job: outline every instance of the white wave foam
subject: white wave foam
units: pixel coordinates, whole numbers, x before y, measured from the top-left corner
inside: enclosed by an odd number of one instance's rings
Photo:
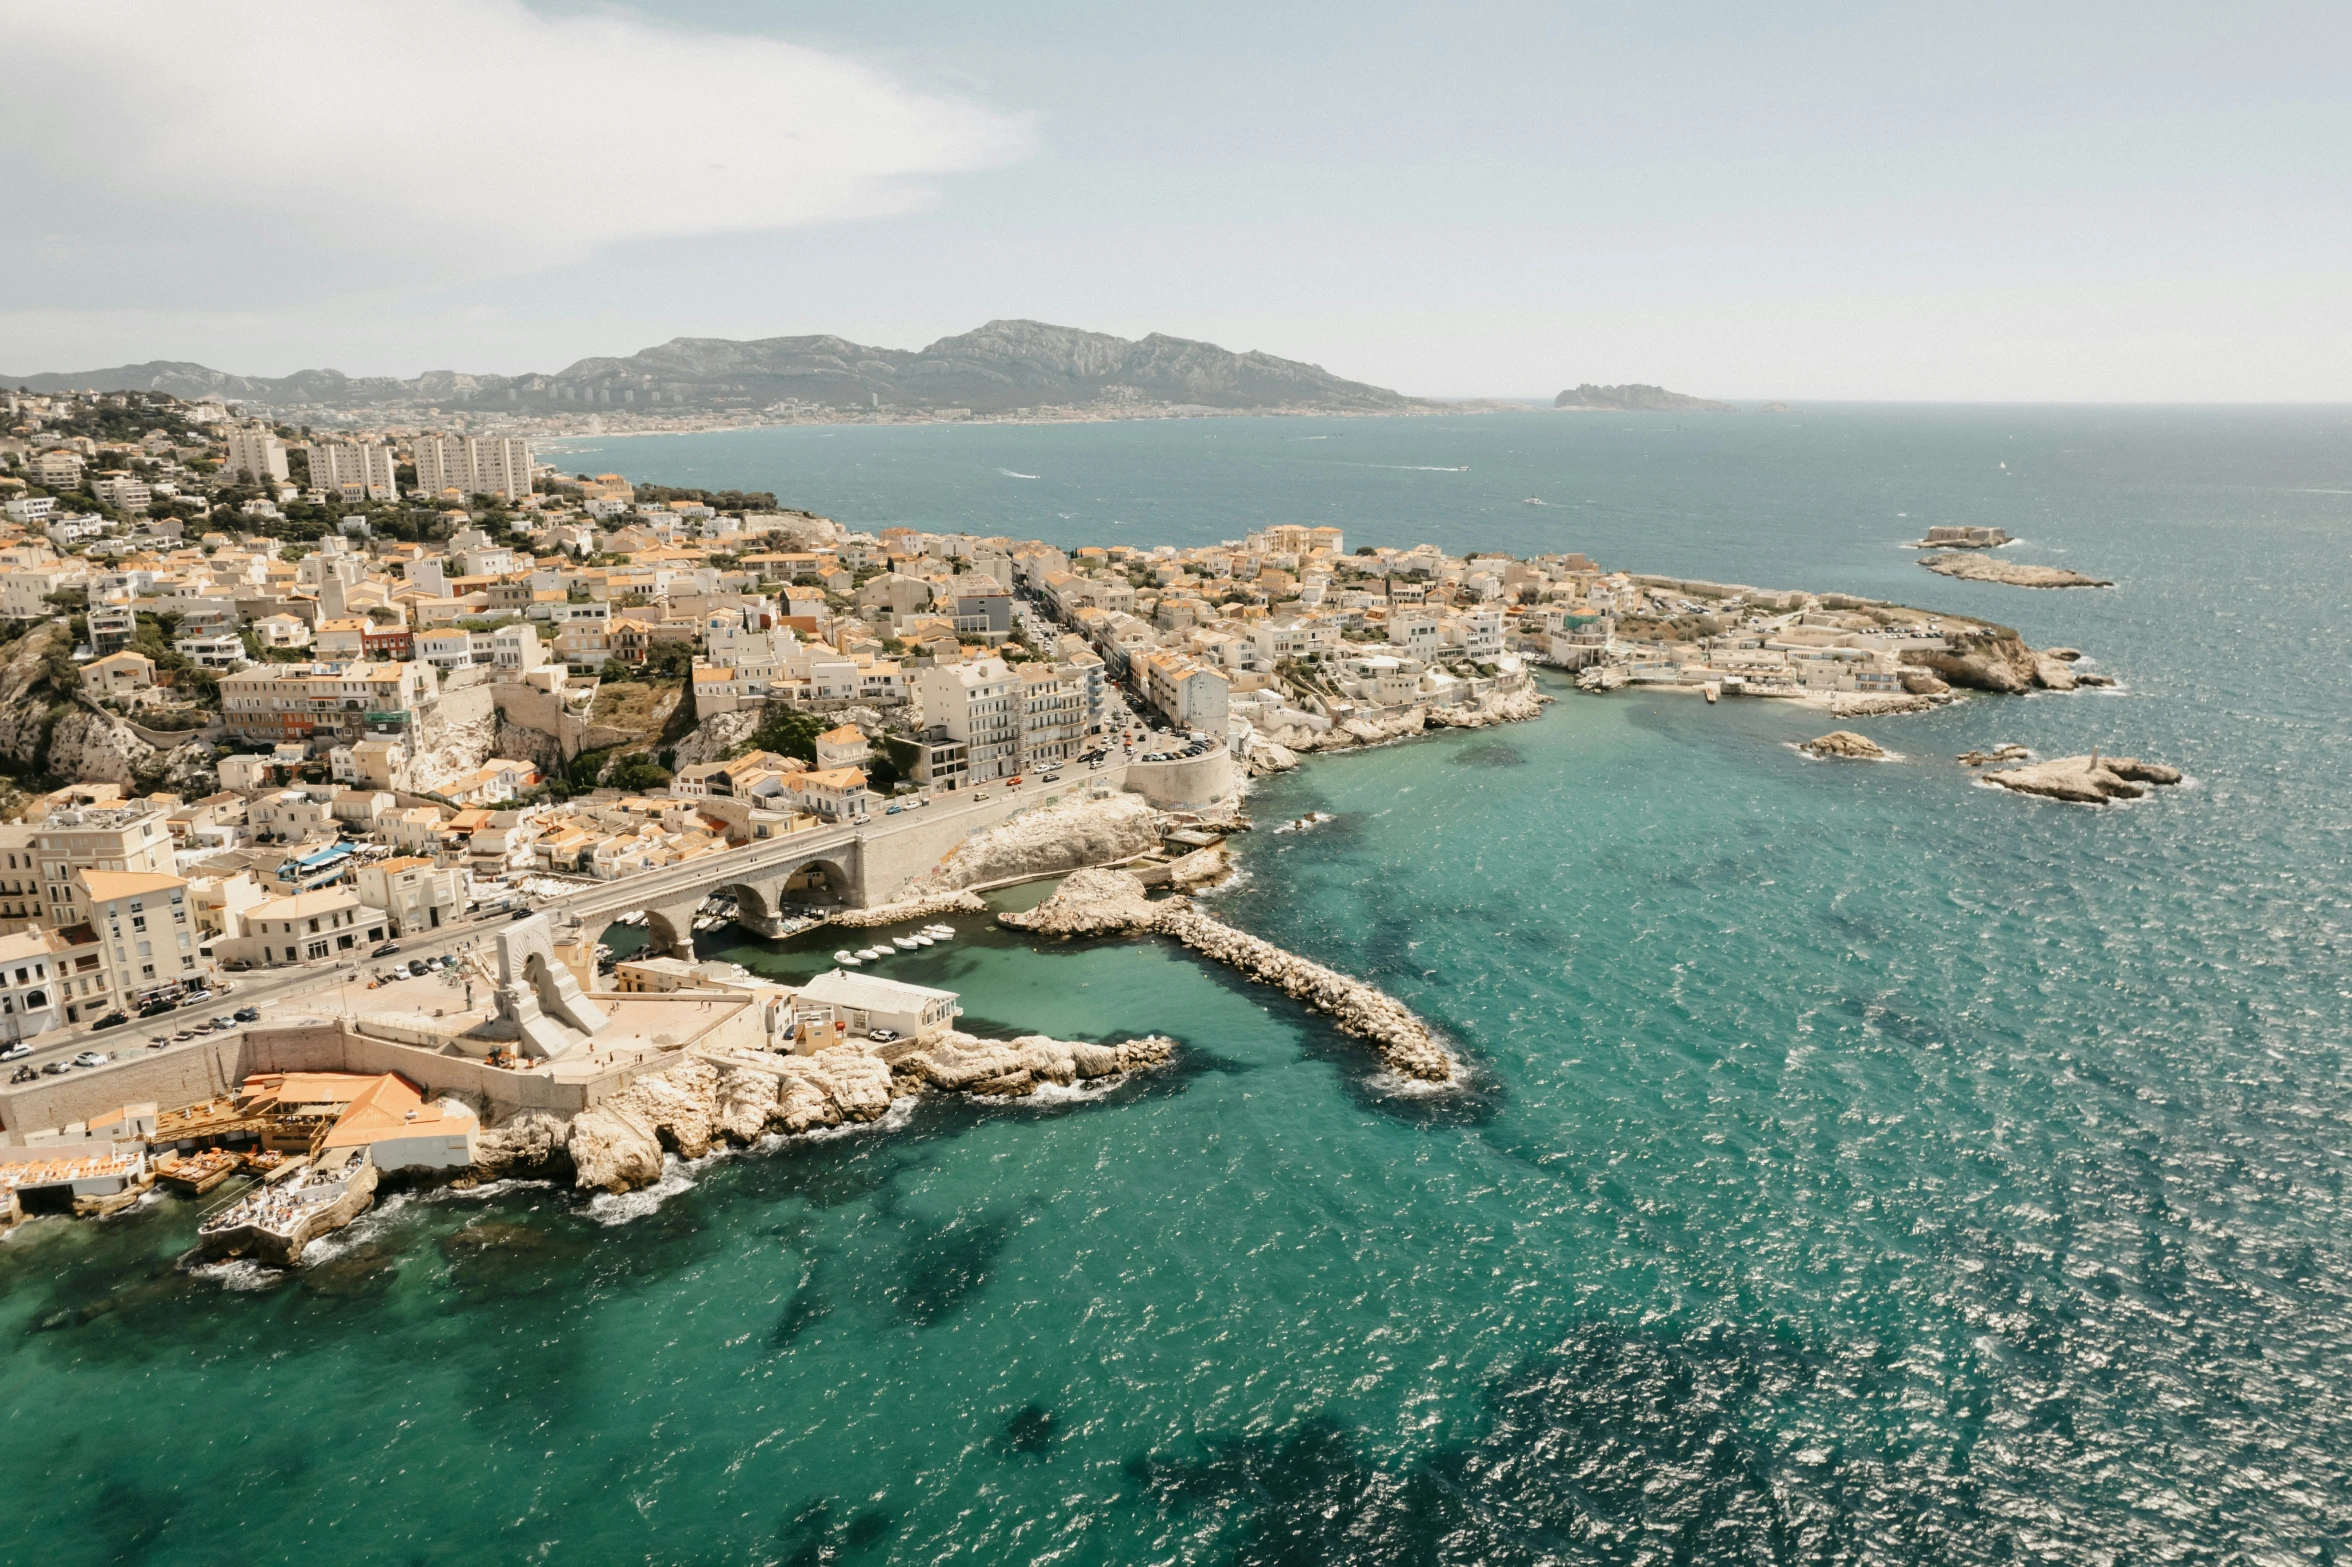
[[[707,1161],[686,1162],[665,1154],[663,1175],[649,1187],[621,1194],[599,1193],[587,1203],[587,1215],[600,1224],[610,1227],[627,1223],[655,1212],[669,1199],[694,1187],[692,1167]]]
[[[201,1265],[188,1269],[192,1276],[211,1280],[227,1291],[257,1291],[277,1288],[290,1281],[290,1275],[283,1270],[272,1268],[251,1259],[240,1258],[228,1261]]]
[[[999,468],[995,471],[1004,476],[1024,480],[1034,480],[1039,479],[1041,475],[1024,473],[1004,468]]]

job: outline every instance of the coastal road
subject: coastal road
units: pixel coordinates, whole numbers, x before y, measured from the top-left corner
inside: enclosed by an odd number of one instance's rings
[[[1031,779],[1016,791],[1000,782],[982,786],[990,798],[944,796],[921,811],[883,824],[818,830],[732,848],[719,855],[579,889],[532,903],[533,912],[576,912],[588,918],[673,903],[741,877],[837,852],[851,841],[948,819],[1001,819],[1008,803],[1039,800],[1089,782],[1119,783],[1125,768],[1116,762],[1098,771],[1069,767],[1057,784]],[[220,976],[236,985],[234,991],[151,1018],[135,1017],[108,1030],[64,1030],[34,1037],[32,1055],[0,1065],[0,1080],[22,1065],[36,1069],[90,1049],[117,1059],[146,1054],[151,1040],[245,1007],[266,1008],[348,984],[359,994],[368,977],[394,963],[455,952],[489,938],[513,917],[505,911],[399,938],[399,955],[373,961],[363,951],[333,960]],[[168,1050],[219,1036],[202,1035],[161,1048]]]

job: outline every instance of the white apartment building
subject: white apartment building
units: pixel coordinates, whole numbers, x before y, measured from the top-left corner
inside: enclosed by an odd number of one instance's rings
[[[127,1010],[162,995],[209,982],[212,966],[200,947],[184,878],[166,874],[81,870],[72,877],[77,905],[89,909],[88,922],[98,939],[113,1006]]]
[[[1018,771],[1026,775],[1064,764],[1082,749],[1087,728],[1086,696],[1073,670],[1031,661],[1018,666],[1020,711]]]
[[[356,874],[357,891],[362,904],[385,910],[397,934],[404,935],[430,930],[463,918],[470,890],[470,874],[461,866],[437,867],[429,858],[404,856],[360,867]]]
[[[353,441],[314,442],[307,447],[311,485],[330,494],[340,493],[348,500],[375,500],[388,501],[397,499],[394,453],[388,445]]]
[[[71,807],[53,810],[34,827],[32,852],[46,904],[46,915],[36,906],[32,918],[62,927],[88,922],[93,915],[76,879],[79,872],[169,874],[175,867],[174,849],[163,809],[149,805]]]
[[[384,910],[365,904],[356,889],[345,886],[271,899],[244,912],[242,936],[217,940],[214,951],[224,961],[278,966],[319,961],[346,955],[362,955],[388,937],[390,926]]]
[[[992,657],[964,663],[934,667],[923,671],[918,685],[924,716],[934,728],[944,728],[947,737],[968,746],[967,780],[976,785],[1015,775],[1020,771],[1021,682],[1004,660]]]
[[[96,478],[91,485],[92,492],[102,504],[120,511],[144,511],[152,501],[151,487],[145,482],[127,474],[109,473]]]
[[[267,485],[288,480],[290,470],[285,447],[270,428],[257,422],[249,425],[233,426],[226,432],[227,455],[224,470],[231,479],[247,479],[257,484]]]
[[[419,487],[432,496],[453,489],[462,495],[493,494],[515,501],[531,493],[532,456],[528,439],[517,437],[427,436],[415,439],[414,452]]]

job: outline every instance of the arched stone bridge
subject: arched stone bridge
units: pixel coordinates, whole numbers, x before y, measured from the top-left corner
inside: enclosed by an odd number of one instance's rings
[[[1126,782],[1126,766],[1115,763],[1081,781],[1011,790],[992,786],[989,799],[950,796],[928,807],[851,826],[804,831],[785,838],[756,841],[681,865],[625,878],[548,900],[544,907],[576,915],[598,935],[619,915],[642,909],[647,916],[648,951],[656,955],[693,956],[692,921],[702,902],[713,893],[732,893],[738,905],[737,923],[761,935],[778,936],[785,911],[866,907],[898,898],[910,881],[939,865],[969,834],[989,828],[1021,811],[1097,787],[1116,790]]]

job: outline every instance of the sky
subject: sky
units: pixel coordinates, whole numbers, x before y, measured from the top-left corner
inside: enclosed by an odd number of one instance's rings
[[[909,349],[1003,316],[1259,349],[1421,396],[1543,397],[1574,383],[1644,381],[1709,396],[1980,401],[2352,401],[2352,7],[2344,4],[1588,4],[973,4],[683,0],[657,6],[538,0],[85,0],[50,7],[0,0],[0,130],[13,157],[0,240],[0,373],[33,373],[178,358],[246,374],[547,370],[684,336],[833,335]]]

